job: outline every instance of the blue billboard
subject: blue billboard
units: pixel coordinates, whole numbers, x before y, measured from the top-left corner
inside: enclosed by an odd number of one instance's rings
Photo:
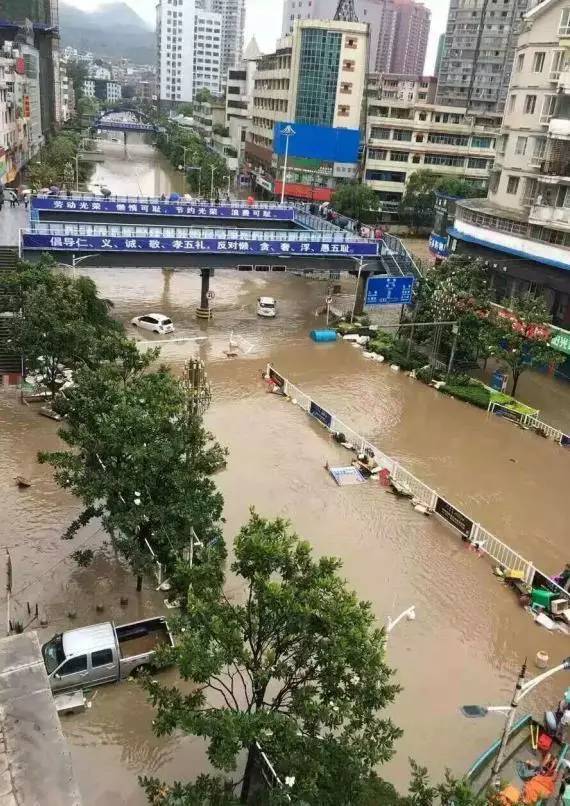
[[[285,156],[287,139],[289,140],[288,155],[294,158],[314,159],[334,163],[358,163],[360,140],[360,129],[337,128],[284,122],[276,122],[274,129],[274,140],[273,151],[279,156]],[[282,132],[289,127],[295,132],[288,137]]]
[[[413,276],[396,277],[388,276],[374,276],[369,278],[366,290],[366,296],[365,305],[409,304],[412,300],[412,294],[415,280]]]

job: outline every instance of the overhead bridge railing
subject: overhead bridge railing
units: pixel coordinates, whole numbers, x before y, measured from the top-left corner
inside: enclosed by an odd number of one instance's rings
[[[223,227],[187,227],[158,225],[152,226],[105,223],[51,222],[42,222],[32,221],[28,233],[41,235],[58,236],[89,237],[88,236],[123,238],[153,238],[210,239],[257,242],[274,241],[284,243],[323,243],[330,244],[367,243],[353,234],[340,231],[334,232],[317,232],[301,230],[242,229]]]
[[[249,203],[244,200],[235,200],[223,205],[213,205],[207,200],[199,199],[194,197],[190,198],[179,197],[174,199],[140,195],[112,195],[105,197],[95,195],[91,193],[74,192],[71,196],[60,196],[45,194],[38,194],[32,197],[31,204],[32,208],[48,199],[51,207],[57,209],[84,209],[77,206],[69,206],[80,201],[98,204],[109,202],[128,204],[142,203],[163,206],[168,206],[175,204],[182,206],[197,206],[212,209],[219,208],[269,210],[281,209],[292,212],[294,208],[289,205],[283,207],[278,202],[257,202]]]

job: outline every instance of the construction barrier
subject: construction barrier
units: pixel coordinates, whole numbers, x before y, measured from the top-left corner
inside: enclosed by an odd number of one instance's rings
[[[531,586],[537,573],[547,580],[549,585],[559,596],[570,601],[570,592],[563,589],[550,579],[550,575],[537,568],[532,561],[526,559],[483,527],[438,493],[418,479],[393,459],[389,457],[343,422],[333,413],[327,410],[290,382],[268,363],[266,374],[290,399],[323,425],[333,434],[343,433],[346,441],[352,443],[357,453],[368,453],[381,467],[389,472],[392,480],[398,484],[408,488],[416,502],[423,505],[460,534],[462,538],[479,552],[487,556],[503,569],[519,572],[527,584]]]

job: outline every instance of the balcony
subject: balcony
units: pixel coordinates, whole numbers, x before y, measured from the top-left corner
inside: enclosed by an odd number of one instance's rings
[[[564,207],[558,207],[542,205],[534,205],[531,209],[529,215],[529,223],[539,225],[570,231],[570,208]]]
[[[552,138],[566,140],[570,140],[570,119],[553,117],[549,121],[548,133]]]
[[[557,81],[558,81],[558,87],[566,93],[570,93],[570,71],[561,71],[559,74]]]
[[[570,184],[570,159],[568,157],[560,159],[544,159],[541,165],[541,175],[538,180],[544,184]]]

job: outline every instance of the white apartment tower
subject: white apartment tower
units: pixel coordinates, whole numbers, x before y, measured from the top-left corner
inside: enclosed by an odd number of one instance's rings
[[[223,15],[213,9],[214,0],[159,0],[157,7],[157,64],[159,100],[171,105],[182,102],[191,102],[199,89],[206,88],[216,95],[220,94],[223,74],[222,59],[222,37]]]
[[[204,9],[221,15],[221,60],[222,78],[224,82],[229,69],[235,67],[241,63],[244,44],[245,10],[245,0],[197,0],[197,5]]]

